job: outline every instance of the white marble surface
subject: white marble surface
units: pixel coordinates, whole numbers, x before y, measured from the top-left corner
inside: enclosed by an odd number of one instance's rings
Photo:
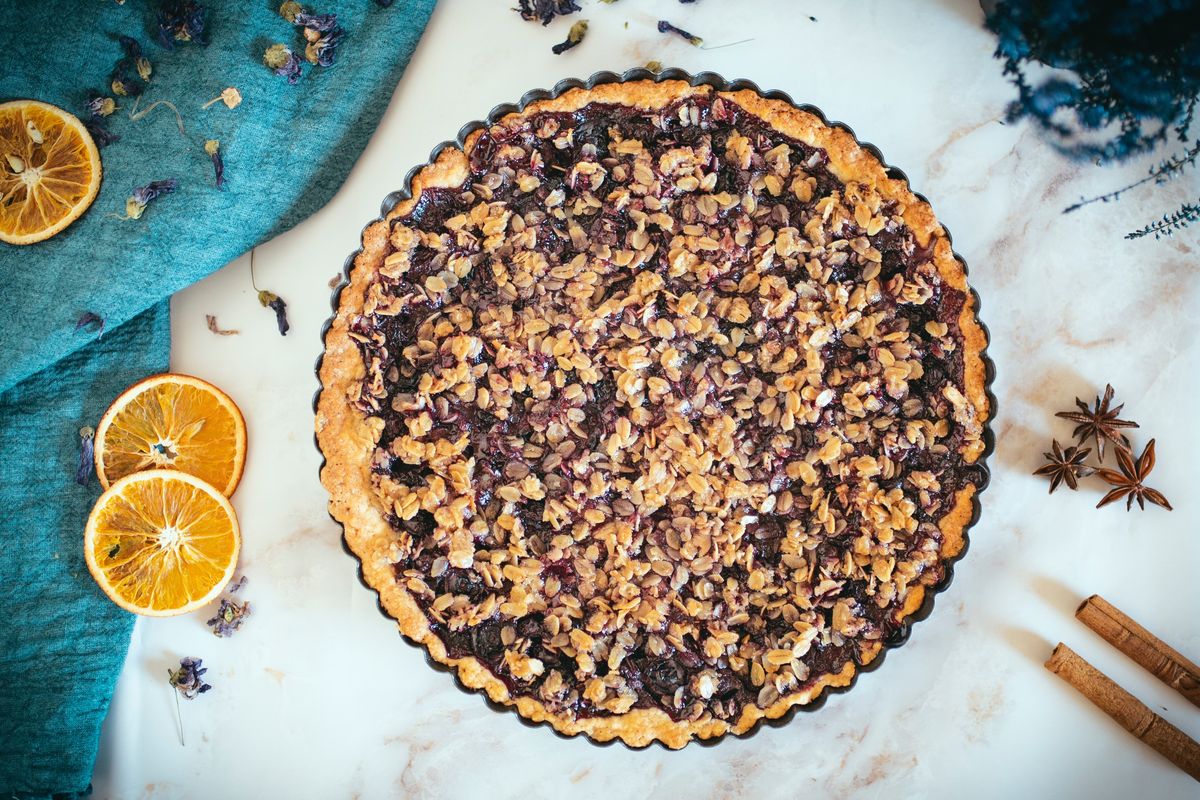
[[[1200,506],[1191,479],[1191,454],[1200,451],[1200,428],[1192,416],[1200,383],[1196,233],[1166,242],[1124,242],[1121,236],[1182,199],[1184,187],[1167,187],[1063,217],[1058,211],[1079,196],[1114,188],[1146,166],[1104,170],[1065,163],[1027,126],[997,124],[1012,88],[1002,79],[976,0],[929,2],[703,2],[685,7],[671,0],[582,1],[592,29],[584,45],[559,58],[549,52],[571,21],[544,28],[521,22],[506,0],[443,0],[380,128],[344,187],[323,211],[255,253],[256,280],[288,300],[293,333],[282,339],[251,291],[248,256],[174,298],[174,368],[210,379],[228,390],[247,414],[251,453],[236,504],[244,532],[243,565],[255,614],[234,638],[216,640],[204,625],[206,615],[139,621],[104,735],[95,778],[96,798],[575,797],[1010,797],[1195,798],[1198,785],[1125,733],[1040,665],[1060,638],[1193,736],[1200,737],[1200,713],[1072,619],[1079,598],[1098,591],[1195,659],[1200,653]],[[325,511],[310,411],[319,328],[328,314],[328,285],[383,197],[436,144],[495,105],[562,78],[641,65],[647,61],[750,78],[817,105],[874,143],[930,198],[969,264],[992,333],[999,405],[994,475],[968,555],[932,617],[853,690],[784,728],[681,752],[598,747],[528,728],[459,691],[400,639],[361,584]],[[1176,512],[1093,509],[1099,489],[1047,498],[1045,482],[1030,475],[1051,435],[1069,436],[1070,426],[1050,415],[1112,380],[1143,429],[1136,441],[1158,436],[1157,486],[1175,502]],[[181,748],[165,668],[185,655],[203,656],[214,691],[183,707],[188,744]],[[660,16],[693,30],[713,46],[750,38],[748,43],[704,51],[653,30]],[[205,329],[206,312],[242,335],[216,338]],[[349,41],[344,59],[364,58]]]

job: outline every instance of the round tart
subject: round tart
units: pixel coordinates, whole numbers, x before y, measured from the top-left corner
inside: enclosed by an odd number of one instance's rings
[[[412,194],[366,228],[326,337],[316,424],[331,512],[388,615],[464,684],[564,734],[673,746],[747,730],[844,685],[897,639],[959,553],[985,481],[985,336],[959,260],[928,205],[844,129],[758,92],[665,80],[602,84],[530,103],[442,151],[412,178]]]

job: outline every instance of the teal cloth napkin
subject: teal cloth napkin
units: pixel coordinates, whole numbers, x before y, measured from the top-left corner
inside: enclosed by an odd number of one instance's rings
[[[101,727],[128,643],[133,618],[108,603],[89,577],[81,553],[81,529],[100,488],[93,477],[84,487],[74,483],[81,426],[94,425],[108,403],[129,383],[169,365],[169,314],[166,298],[303,219],[330,199],[366,145],[432,12],[434,0],[398,0],[389,7],[365,0],[308,9],[336,13],[344,34],[331,67],[305,64],[295,85],[263,66],[265,48],[281,42],[304,58],[303,33],[274,12],[274,2],[208,2],[204,30],[209,45],[173,40],[173,50],[157,43],[160,3],[62,0],[22,0],[6,5],[0,27],[0,101],[30,97],[56,104],[85,119],[90,90],[108,93],[112,70],[123,54],[118,35],[135,37],[153,70],[137,111],[165,99],[136,122],[134,97],[116,97],[120,108],[104,122],[121,139],[102,149],[104,181],[94,205],[79,221],[50,241],[21,248],[0,243],[0,342],[0,540],[5,544],[0,576],[0,798],[80,793],[88,789]],[[178,179],[178,190],[150,202],[140,220],[119,220],[135,187],[166,179]],[[206,140],[219,140],[226,183],[218,190]],[[235,87],[243,99],[236,108],[204,103]],[[103,330],[77,324],[86,313],[103,319]]]

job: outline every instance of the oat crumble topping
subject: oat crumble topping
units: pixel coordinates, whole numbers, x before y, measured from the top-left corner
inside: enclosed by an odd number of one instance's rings
[[[426,189],[410,213],[391,222],[390,249],[351,328],[369,370],[355,400],[380,431],[371,480],[396,534],[391,556],[396,578],[416,598],[452,657],[476,656],[517,696],[535,696],[550,709],[581,717],[660,707],[675,719],[736,719],[749,703],[763,707],[875,651],[897,628],[911,587],[936,583],[943,574],[938,523],[957,491],[983,477],[960,453],[982,435],[981,425],[962,391],[961,292],[945,284],[902,220],[904,209],[865,184],[840,182],[827,168],[825,152],[788,138],[726,99],[700,96],[653,113],[594,103],[572,114],[542,112],[494,125],[469,150],[471,179],[458,190]]]

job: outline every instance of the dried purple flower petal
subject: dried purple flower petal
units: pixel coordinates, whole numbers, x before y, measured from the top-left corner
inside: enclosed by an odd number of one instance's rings
[[[94,116],[84,120],[84,125],[92,137],[97,147],[102,148],[119,140],[120,136],[109,131],[101,118]]]
[[[205,6],[190,0],[165,0],[160,5],[157,15],[158,31],[158,41],[166,50],[174,50],[175,42],[193,41],[205,48],[209,43],[205,27],[207,10]]]
[[[395,0],[374,0],[378,5],[383,8],[390,8],[394,1]]]
[[[273,292],[262,290],[258,292],[258,297],[260,304],[264,307],[269,307],[275,312],[278,328],[281,335],[286,335],[290,327],[286,314],[286,302]]]
[[[209,155],[214,166],[216,188],[221,189],[224,182],[224,167],[223,160],[221,155],[219,141],[214,139],[210,139],[205,142],[204,147],[205,152]]]
[[[137,40],[128,36],[119,36],[118,40],[125,57],[117,61],[110,75],[110,89],[119,96],[138,96],[144,92],[152,72],[152,66],[149,60],[144,56]]]
[[[336,27],[330,31],[313,39],[309,39],[310,31],[316,30],[312,28],[305,28],[305,36],[309,41],[306,47],[305,56],[310,63],[325,67],[332,66],[336,53],[336,49],[345,35],[344,29]]]
[[[140,44],[135,38],[123,35],[119,35],[118,41],[123,51],[128,58],[132,59],[136,59],[143,56]]]
[[[126,219],[139,219],[149,203],[161,195],[172,193],[178,188],[179,180],[171,179],[153,181],[143,186],[135,188],[132,195],[126,201]]]
[[[685,39],[694,46],[700,46],[703,42],[702,38],[691,33],[672,24],[665,20],[660,20],[657,25],[657,28],[660,33],[674,33]]]
[[[244,587],[248,580],[245,575],[241,575],[237,580],[233,582],[228,586],[226,591],[229,593],[237,593]]]
[[[529,21],[540,20],[543,25],[548,25],[557,15],[566,15],[582,10],[575,0],[518,0],[518,11],[522,18]]]
[[[329,32],[337,28],[337,17],[336,13],[324,14],[313,14],[300,10],[291,21],[298,26],[321,33]]]
[[[552,52],[557,55],[565,52],[573,48],[583,41],[588,29],[588,20],[580,20],[573,24],[570,29],[566,40],[552,47]]]
[[[176,670],[168,669],[169,683],[180,695],[189,700],[210,690],[212,686],[202,680],[202,676],[207,672],[207,668],[202,668],[202,658],[184,657],[180,662],[180,667]]]
[[[269,67],[276,74],[287,79],[289,84],[296,84],[301,74],[301,61],[286,45],[280,44],[271,45],[265,52],[263,59],[265,65]]]
[[[99,334],[103,332],[105,323],[104,319],[99,315],[91,311],[85,311],[78,319],[75,328],[76,333],[82,329]]]
[[[94,429],[88,425],[79,429],[80,442],[79,455],[75,477],[75,482],[83,487],[87,485],[93,473],[94,457]]]
[[[251,613],[251,607],[249,601],[240,603],[230,598],[222,597],[216,615],[206,623],[212,630],[213,634],[218,637],[227,637],[239,630],[245,620]]]

